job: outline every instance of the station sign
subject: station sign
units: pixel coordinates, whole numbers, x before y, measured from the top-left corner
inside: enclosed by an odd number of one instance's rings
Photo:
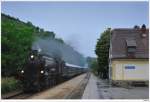
[[[135,65],[125,65],[125,69],[135,69],[136,68]]]

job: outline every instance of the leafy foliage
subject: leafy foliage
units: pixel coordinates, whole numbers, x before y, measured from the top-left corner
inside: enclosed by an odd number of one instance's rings
[[[86,61],[88,64],[88,68],[90,68],[92,72],[96,75],[98,75],[97,71],[99,67],[98,65],[97,58],[93,57],[89,57],[89,55],[86,59]]]
[[[4,15],[2,15],[2,37],[1,41],[2,47],[2,56],[1,54],[2,62],[2,76],[10,76],[14,74],[15,74],[18,69],[22,68],[25,62],[27,54],[29,53],[29,49],[31,48],[32,43],[34,40],[33,32],[34,30],[32,28],[17,20],[14,20],[14,18],[8,19],[8,17]]]
[[[98,72],[97,71],[99,67],[98,64],[97,60],[92,60],[91,65],[90,63],[90,67],[92,71],[95,75],[98,75]]]
[[[65,43],[64,42],[61,38],[56,38],[55,40],[61,43]]]
[[[96,46],[95,52],[98,58],[97,59],[99,68],[97,70],[98,74],[103,78],[108,78],[108,65],[109,53],[110,39],[110,28],[107,29],[107,30],[102,33],[100,38],[98,40]]]
[[[54,32],[44,31],[44,29],[42,29],[33,25],[32,23],[28,21],[29,22],[25,23],[21,21],[20,20],[13,17],[8,16],[10,15],[1,14],[2,19],[1,20],[2,36],[1,40],[2,48],[2,52],[1,56],[2,60],[2,76],[14,76],[14,74],[16,74],[19,69],[23,68],[26,61],[26,58],[31,48],[32,44],[35,39],[35,36],[45,37],[53,39],[55,38],[55,34]],[[63,40],[60,41],[63,42]]]
[[[7,92],[13,91],[22,87],[19,81],[12,77],[7,78],[9,77],[4,77],[6,78],[2,78],[1,83],[1,90],[2,94],[9,93]]]
[[[44,29],[40,29],[39,32],[35,33],[38,34],[39,37],[43,38],[56,39],[55,37],[55,33],[54,32],[46,31],[42,30]],[[36,29],[37,29],[37,28],[36,27]]]
[[[89,68],[92,68],[91,65],[95,60],[96,62],[96,58],[88,56],[86,59],[86,61],[88,65]]]

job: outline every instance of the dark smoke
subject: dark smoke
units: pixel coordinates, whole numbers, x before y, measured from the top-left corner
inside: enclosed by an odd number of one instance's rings
[[[85,58],[78,52],[74,50],[71,46],[64,43],[62,43],[54,39],[46,38],[37,38],[37,39],[33,44],[32,49],[36,49],[40,50],[40,53],[48,55],[54,58],[58,57],[62,59],[68,63],[75,64],[75,65],[84,66],[85,62]]]

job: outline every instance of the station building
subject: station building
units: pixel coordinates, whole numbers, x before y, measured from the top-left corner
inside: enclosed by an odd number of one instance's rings
[[[109,59],[109,78],[112,83],[113,84],[117,84],[121,85],[127,83],[125,84],[130,84],[135,82],[143,82],[147,84],[148,84],[149,78],[149,30],[148,28],[147,30],[145,25],[142,25],[142,27],[135,26],[134,28],[123,28],[113,29],[111,32],[110,42]]]

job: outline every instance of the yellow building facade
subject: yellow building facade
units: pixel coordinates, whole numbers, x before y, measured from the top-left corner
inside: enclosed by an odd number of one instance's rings
[[[116,60],[114,59],[111,63],[111,80],[114,81],[148,81],[149,79],[149,63],[148,59],[116,59]]]

